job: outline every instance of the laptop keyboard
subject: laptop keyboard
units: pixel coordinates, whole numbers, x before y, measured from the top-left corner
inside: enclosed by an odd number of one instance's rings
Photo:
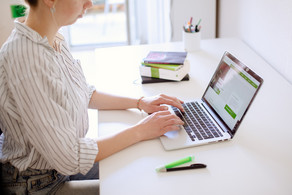
[[[185,108],[185,113],[182,113],[178,108],[174,107],[172,107],[172,108],[177,116],[181,118],[184,122],[186,124],[182,125],[193,142],[194,142],[196,137],[198,140],[209,139],[216,137],[220,137],[224,136],[222,134],[209,117],[199,105],[198,102],[191,102],[183,104],[184,110]]]

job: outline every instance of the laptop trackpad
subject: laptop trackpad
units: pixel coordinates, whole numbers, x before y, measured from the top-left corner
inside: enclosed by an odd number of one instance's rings
[[[185,147],[186,145],[191,144],[188,142],[192,142],[187,134],[184,129],[183,130],[181,126],[181,128],[180,130],[167,132],[167,133],[160,137],[161,142],[162,142],[165,149],[168,150],[176,149]]]
[[[167,132],[167,133],[163,135],[169,138],[170,139],[175,139],[179,138],[180,134],[180,131],[182,131],[182,129],[179,130]]]

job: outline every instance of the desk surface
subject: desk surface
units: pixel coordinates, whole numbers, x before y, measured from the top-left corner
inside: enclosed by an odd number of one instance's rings
[[[102,49],[97,49],[95,54],[97,63],[96,84],[97,88],[104,91],[137,97],[142,95],[147,96],[162,93],[176,96],[186,101],[201,97],[221,57],[226,50],[233,54],[264,78],[264,83],[233,140],[214,144],[172,151],[164,151],[159,139],[142,142],[128,148],[100,162],[100,194],[136,194],[234,194],[292,194],[292,154],[291,150],[292,146],[291,116],[292,104],[292,86],[261,58],[240,40],[236,39],[214,39],[212,40],[202,40],[201,51],[187,54],[191,64],[190,81],[170,83],[149,84],[139,85],[139,76],[138,65],[150,50],[183,51],[183,43],[172,43],[156,45],[131,46]],[[98,116],[99,122],[98,127],[100,136],[121,130],[135,124],[145,116],[136,110],[127,110],[123,111],[100,111]],[[208,165],[207,169],[162,173],[155,173],[155,167],[182,158],[188,155],[195,155],[195,161],[204,163]],[[279,134],[277,140],[275,134]]]

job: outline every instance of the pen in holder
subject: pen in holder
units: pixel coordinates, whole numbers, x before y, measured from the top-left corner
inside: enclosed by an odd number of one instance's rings
[[[183,42],[185,51],[190,52],[192,52],[200,50],[201,32],[200,33],[201,27],[200,25],[201,19],[199,21],[194,27],[192,24],[192,16],[190,20],[184,27],[183,25],[183,32],[182,38],[183,36]]]

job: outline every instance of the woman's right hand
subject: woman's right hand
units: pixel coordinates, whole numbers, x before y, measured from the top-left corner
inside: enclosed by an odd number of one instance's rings
[[[179,125],[183,125],[184,123],[180,118],[173,114],[169,111],[159,111],[147,116],[147,117],[142,120],[135,125],[129,128],[112,135],[107,136],[99,137],[97,141],[99,150],[95,160],[96,162],[105,158],[129,146],[141,141],[156,138],[164,134],[169,131],[179,130]]]
[[[179,117],[169,111],[160,111],[152,114],[148,116],[142,120],[136,125],[137,131],[141,141],[143,140],[147,140],[155,138],[160,136],[164,134],[169,131],[179,130],[180,129],[179,125],[183,125],[184,123]]]

